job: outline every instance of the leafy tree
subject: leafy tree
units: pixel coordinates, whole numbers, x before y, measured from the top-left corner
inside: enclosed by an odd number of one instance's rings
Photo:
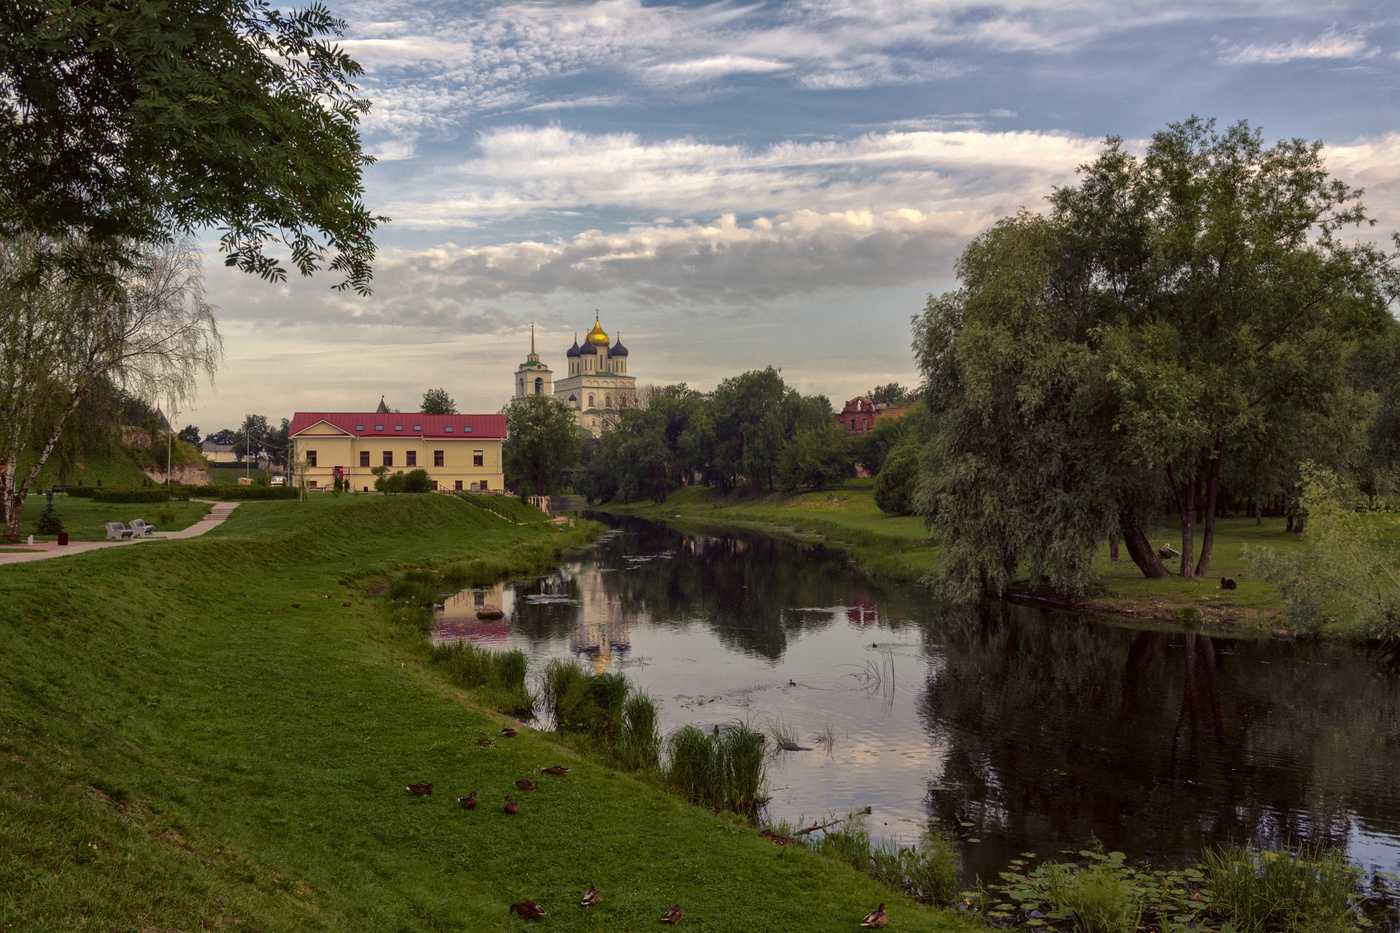
[[[201,437],[199,427],[192,425],[187,425],[177,434],[177,438],[195,446],[199,446],[201,442]]]
[[[59,442],[66,423],[88,398],[114,385],[137,397],[183,399],[193,392],[200,371],[211,377],[223,351],[210,306],[204,301],[201,266],[187,244],[171,244],[143,252],[140,270],[118,274],[115,291],[48,268],[31,275],[42,247],[33,239],[0,239],[0,453],[5,469],[0,471],[0,495],[6,534],[18,533],[19,511],[30,488]],[[18,472],[21,451],[38,452],[23,477]],[[102,265],[102,257],[86,254],[95,265]]]
[[[426,414],[451,415],[458,413],[455,402],[444,388],[429,389],[423,396],[421,413]]]
[[[874,494],[876,505],[884,512],[897,515],[910,515],[914,509],[914,492],[920,476],[921,450],[916,444],[905,444],[895,449],[886,459],[883,467],[875,479]]]
[[[525,495],[550,495],[558,488],[561,472],[578,462],[581,440],[571,409],[548,395],[530,395],[511,404],[506,410],[508,436],[504,446],[504,463],[509,482],[519,482]]]
[[[205,442],[211,443],[223,446],[232,445],[237,441],[238,437],[236,433],[231,429],[227,428],[205,436]]]
[[[355,125],[370,104],[354,95],[358,65],[324,37],[341,35],[345,24],[319,5],[285,12],[264,0],[181,0],[160,4],[93,3],[80,0],[12,0],[0,6],[0,152],[0,237],[45,237],[32,261],[58,257],[71,272],[105,274],[108,267],[88,264],[85,254],[93,248],[118,265],[136,264],[136,245],[218,227],[227,264],[279,281],[286,275],[267,247],[287,246],[292,264],[306,276],[325,264],[344,277],[338,286],[368,292],[374,248],[371,235],[380,221],[361,204],[361,168],[373,160],[362,152]]]
[[[426,493],[432,491],[431,479],[427,471],[420,468],[408,472],[404,478],[403,489],[404,493]]]
[[[1055,191],[1048,219],[1026,214],[1003,221],[972,244],[958,263],[963,289],[931,300],[916,327],[916,353],[941,427],[929,481],[920,485],[919,508],[944,534],[946,579],[960,595],[1003,591],[1018,569],[1061,590],[1076,592],[1089,580],[1091,556],[1104,537],[1121,532],[1137,565],[1150,577],[1165,573],[1144,535],[1165,486],[1182,523],[1182,575],[1208,574],[1223,467],[1233,460],[1283,462],[1300,440],[1327,445],[1326,423],[1354,411],[1338,401],[1343,352],[1353,338],[1379,327],[1398,285],[1384,251],[1337,236],[1365,219],[1355,191],[1327,177],[1318,145],[1296,140],[1269,147],[1243,123],[1217,135],[1211,123],[1193,118],[1155,135],[1144,159],[1136,159],[1111,138],[1099,158],[1081,170],[1081,185]],[[1194,525],[1199,504],[1206,528],[1199,562],[1194,557]]]
[[[829,420],[816,427],[801,427],[786,444],[779,459],[778,472],[783,490],[790,493],[801,487],[808,487],[819,491],[829,485],[836,484],[853,474],[850,436]]]
[[[271,431],[268,419],[262,415],[248,414],[235,434],[235,439],[233,443],[233,453],[241,460],[259,458],[263,451],[263,445]]]
[[[883,403],[892,407],[902,407],[913,403],[918,394],[894,381],[871,389],[865,396],[874,403]]]

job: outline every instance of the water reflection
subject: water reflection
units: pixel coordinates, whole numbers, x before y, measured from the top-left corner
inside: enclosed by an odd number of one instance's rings
[[[1022,851],[1076,851],[1095,841],[1138,857],[1180,865],[1210,843],[1229,840],[1314,841],[1340,846],[1366,867],[1400,870],[1400,689],[1394,676],[1359,654],[1293,643],[1139,631],[1074,617],[1006,606],[950,611],[917,587],[883,586],[851,570],[842,551],[746,533],[682,534],[660,524],[626,521],[604,541],[545,577],[462,594],[445,603],[436,636],[525,649],[536,661],[571,653],[603,669],[621,669],[659,702],[664,728],[741,718],[771,733],[791,733],[810,751],[777,753],[771,764],[772,815],[795,820],[872,805],[871,830],[884,837],[916,842],[930,822],[957,829],[970,869],[988,879]],[[505,620],[478,621],[474,609],[483,601],[501,606]]]

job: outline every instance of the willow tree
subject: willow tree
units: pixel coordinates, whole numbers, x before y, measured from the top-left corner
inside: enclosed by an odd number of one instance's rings
[[[0,468],[0,499],[6,535],[17,535],[24,500],[59,441],[68,420],[90,395],[110,382],[140,397],[182,400],[191,396],[200,373],[212,377],[223,352],[211,307],[204,299],[200,255],[187,243],[169,243],[138,254],[135,268],[118,273],[114,283],[99,275],[75,276],[51,266],[36,276],[21,271],[35,268],[35,255],[49,248],[41,242],[0,239],[0,278],[25,283],[0,290]]]
[[[1081,169],[1081,184],[1053,192],[1048,216],[1025,214],[1003,221],[968,247],[957,266],[961,290],[930,299],[923,316],[915,319],[915,347],[930,404],[940,415],[940,438],[918,496],[919,507],[942,533],[946,579],[961,596],[1003,591],[1019,573],[1063,591],[1079,591],[1089,579],[1092,556],[1104,538],[1121,533],[1135,562],[1147,576],[1166,575],[1142,531],[1166,496],[1180,516],[1183,576],[1208,574],[1222,467],[1229,459],[1287,458],[1290,436],[1341,411],[1343,353],[1350,340],[1381,327],[1400,288],[1391,257],[1375,245],[1342,235],[1367,221],[1357,191],[1327,176],[1320,144],[1294,140],[1269,146],[1243,122],[1218,135],[1210,122],[1192,119],[1157,133],[1141,159],[1110,137],[1101,156]],[[1197,505],[1206,522],[1200,560],[1193,554]]]

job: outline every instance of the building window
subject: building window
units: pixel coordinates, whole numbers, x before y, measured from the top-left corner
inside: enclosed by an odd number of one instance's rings
[[[543,388],[543,378],[535,378],[535,394],[542,394]]]
[[[591,393],[588,397],[588,404],[589,408],[594,407],[594,397]]]
[[[318,484],[316,480],[308,480],[308,487],[311,489],[316,489]]]
[[[360,451],[359,456],[359,467],[366,468],[370,466],[370,452],[366,450],[364,451]]]
[[[375,424],[375,430],[378,431],[382,431],[385,427],[381,424],[377,424],[376,426]]]
[[[484,452],[481,450],[475,450],[473,453],[473,466],[478,467],[484,466]]]
[[[431,491],[438,491],[438,483],[435,479],[430,482],[430,487]]]
[[[482,491],[487,491],[489,487],[487,480],[481,480],[478,488]]]
[[[393,427],[395,431],[401,431],[403,430],[403,426],[401,424],[397,424]]]
[[[440,450],[434,450],[434,467],[440,467],[444,466],[444,451]]]
[[[422,426],[418,424],[414,424],[416,425],[413,425],[413,431],[418,432],[422,430]]]
[[[358,424],[354,427],[356,431],[363,431],[366,427],[362,424]]]
[[[605,396],[605,408],[612,409],[612,403],[610,394]]]
[[[417,467],[416,458],[416,451],[411,450],[406,452],[406,456],[405,465],[409,467]]]
[[[444,427],[444,433],[452,433],[454,429],[451,425]]]
[[[464,433],[472,433],[473,428],[469,425],[463,427]]]
[[[463,487],[463,482],[460,480],[456,480],[454,487],[456,491],[462,491]]]
[[[382,462],[384,466],[393,466],[393,451],[383,451],[382,456]]]
[[[308,450],[306,453],[306,459],[309,466],[313,468],[317,466],[317,451],[313,450]]]

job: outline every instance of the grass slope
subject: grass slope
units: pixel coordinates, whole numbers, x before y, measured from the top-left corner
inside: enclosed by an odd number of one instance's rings
[[[497,930],[523,927],[506,906],[525,897],[545,904],[553,930],[652,929],[670,903],[684,905],[687,926],[707,930],[847,930],[877,902],[896,899],[849,870],[809,853],[786,849],[601,765],[578,760],[548,736],[528,731],[484,749],[475,738],[498,733],[503,717],[483,712],[424,665],[421,635],[390,624],[388,610],[357,585],[395,567],[480,561],[479,567],[538,567],[585,534],[545,523],[529,508],[506,502],[504,516],[446,496],[404,496],[245,503],[208,536],[0,569],[0,930]],[[958,928],[956,916],[892,902],[893,924],[902,929]],[[532,792],[516,792],[511,782],[560,761],[574,770]],[[603,891],[603,904],[583,911],[576,901],[589,883]],[[483,802],[476,811],[461,811],[452,799],[475,789]],[[431,781],[437,793],[417,799],[403,789],[409,781]],[[522,804],[515,818],[499,810],[507,791]]]
[[[51,458],[44,466],[31,490],[31,497],[56,484],[62,483],[95,486],[100,482],[106,486],[140,486],[150,478],[119,447],[113,446],[110,450],[93,452],[83,455],[74,468],[61,475],[56,462]],[[32,455],[21,458],[19,475],[24,477],[34,461]]]
[[[209,511],[210,506],[203,502],[180,502],[122,504],[114,503],[97,503],[90,499],[55,494],[54,507],[72,541],[100,541],[106,539],[105,523],[118,521],[128,525],[135,517],[156,525],[158,531],[177,531],[189,527]],[[26,535],[34,533],[36,520],[47,504],[44,495],[30,495],[22,506],[20,533]],[[36,535],[36,541],[54,541],[56,535]],[[173,516],[171,521],[163,520],[162,514]]]

